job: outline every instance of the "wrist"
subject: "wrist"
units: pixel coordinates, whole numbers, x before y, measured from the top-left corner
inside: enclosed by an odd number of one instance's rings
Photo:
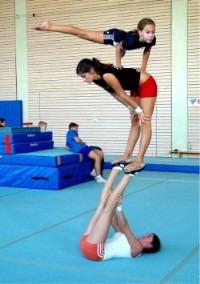
[[[142,109],[138,106],[135,110],[136,113],[139,114],[142,112]]]
[[[128,107],[127,107],[129,111],[133,111],[135,109],[133,107],[129,105]]]
[[[120,205],[116,207],[116,209],[119,213],[120,212],[122,211],[122,206]]]

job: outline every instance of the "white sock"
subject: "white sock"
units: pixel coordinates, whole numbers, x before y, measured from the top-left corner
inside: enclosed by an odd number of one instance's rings
[[[99,175],[95,177],[95,180],[99,183],[104,183],[107,181],[100,175]]]
[[[96,177],[96,172],[94,168],[90,173],[91,176]]]

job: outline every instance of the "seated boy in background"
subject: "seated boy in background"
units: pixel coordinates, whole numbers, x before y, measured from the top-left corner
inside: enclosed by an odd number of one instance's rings
[[[69,130],[66,135],[66,149],[76,153],[80,153],[84,156],[82,157],[87,157],[93,160],[94,160],[94,168],[90,174],[95,177],[95,180],[99,183],[104,183],[107,181],[102,177],[101,173],[102,169],[102,162],[104,161],[103,156],[104,156],[102,151],[101,148],[93,146],[89,146],[79,137],[78,130],[79,125],[73,122],[72,121],[69,125]]]

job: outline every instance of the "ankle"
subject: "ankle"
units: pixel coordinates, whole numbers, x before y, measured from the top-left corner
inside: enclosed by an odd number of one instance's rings
[[[107,181],[100,175],[99,175],[95,177],[95,180],[99,183],[104,183]]]

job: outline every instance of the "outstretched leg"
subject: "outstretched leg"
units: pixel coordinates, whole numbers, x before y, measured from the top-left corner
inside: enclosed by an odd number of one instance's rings
[[[113,168],[107,181],[103,188],[100,199],[99,204],[87,227],[84,233],[84,235],[89,235],[97,221],[101,215],[102,212],[105,206],[110,195],[115,181],[119,173],[119,170],[114,169]]]
[[[117,197],[121,195],[123,195],[123,193],[131,179],[132,179],[133,175],[127,175],[125,174],[120,182],[115,189],[110,195],[107,202],[105,207],[101,210],[101,213],[96,221],[93,225],[87,239],[90,243],[98,244],[99,243],[105,243],[109,230],[115,209],[118,204],[117,203]]]
[[[33,25],[31,28],[35,30],[46,31],[51,31],[63,33],[76,36],[77,37],[90,41],[95,43],[104,44],[104,35],[103,31],[100,31],[86,30],[70,25],[59,25],[49,22],[44,22],[42,23]]]

